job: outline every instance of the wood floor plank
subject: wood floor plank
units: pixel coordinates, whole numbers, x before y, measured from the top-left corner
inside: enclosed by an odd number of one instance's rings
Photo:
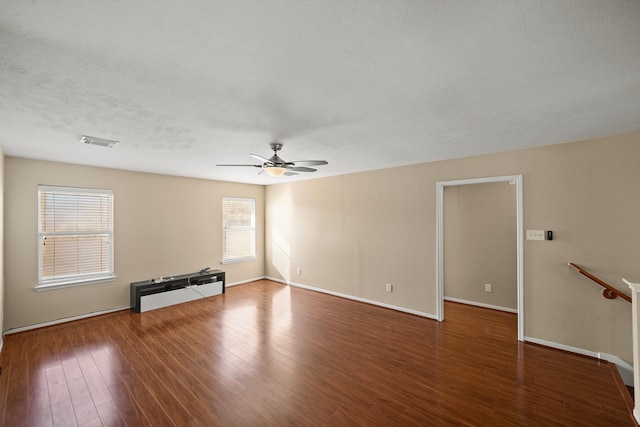
[[[113,406],[126,425],[139,426],[151,426],[151,425],[138,403],[134,394],[132,394],[129,387],[132,386],[134,377],[132,373],[127,371],[123,364],[119,363],[112,358],[109,358],[106,353],[100,352],[103,354],[94,353],[94,357],[98,370],[105,381],[109,390],[109,394],[113,397]]]
[[[24,345],[19,346],[9,353],[6,343],[8,338],[6,336],[2,354],[3,366],[9,366],[9,372],[4,371],[2,375],[11,375],[6,377],[8,383],[6,408],[2,408],[5,413],[4,426],[31,426],[36,425],[53,426],[53,421],[46,378],[44,369],[34,374],[29,368],[32,348],[29,341],[25,341]],[[26,339],[29,340],[29,334],[25,334]]]
[[[102,426],[122,427],[127,425],[125,421],[117,407],[114,401],[110,401],[96,407],[96,409],[99,415]]]
[[[447,302],[445,306],[446,320],[441,322],[263,280],[229,288],[223,295],[139,314],[125,311],[6,336],[0,360],[4,371],[0,377],[0,426],[78,425],[83,426],[300,426],[498,426],[578,425],[583,426],[635,426],[607,362],[517,341],[516,315]]]
[[[67,382],[72,404],[78,424],[85,424],[99,417],[89,389],[83,377],[81,377],[72,379]]]
[[[119,348],[121,352],[121,357],[127,360],[133,372],[126,376],[128,387],[132,395],[136,396],[136,400],[146,414],[152,414],[153,420],[149,419],[152,425],[184,425],[193,419],[189,412],[176,399],[172,391],[167,387],[146,362],[143,357],[132,348],[124,342],[120,342]],[[171,417],[165,412],[171,412]]]
[[[114,401],[105,382],[96,365],[92,367],[88,367],[82,371],[88,389],[95,406],[98,407],[106,403]]]
[[[56,403],[51,405],[51,408],[53,416],[53,425],[57,427],[58,426],[72,427],[78,425],[71,399],[66,400],[62,400]]]
[[[4,375],[0,375],[0,425],[3,425],[4,423],[5,416],[7,404],[8,390],[8,379],[10,376],[9,368],[10,370],[10,365],[5,365],[3,369]]]

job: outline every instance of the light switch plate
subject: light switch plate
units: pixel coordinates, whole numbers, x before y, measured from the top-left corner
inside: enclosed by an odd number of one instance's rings
[[[526,239],[529,240],[545,240],[545,231],[543,230],[527,230],[526,233]]]

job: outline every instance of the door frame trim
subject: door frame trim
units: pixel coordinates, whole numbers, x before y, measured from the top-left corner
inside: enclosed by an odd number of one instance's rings
[[[438,321],[444,321],[444,253],[443,249],[444,243],[444,188],[450,186],[466,185],[501,182],[514,182],[516,186],[516,193],[517,206],[516,210],[517,224],[517,296],[518,340],[524,342],[524,265],[523,242],[523,175],[509,175],[507,176],[499,176],[480,178],[436,182],[436,240],[437,244],[436,261],[437,299],[436,317]]]

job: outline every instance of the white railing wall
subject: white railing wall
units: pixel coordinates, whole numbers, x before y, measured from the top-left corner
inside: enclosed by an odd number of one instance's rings
[[[640,422],[640,342],[640,283],[632,283],[623,278],[623,281],[632,289],[632,320],[633,342],[633,355],[634,377],[634,387],[635,391],[633,416],[639,424]]]

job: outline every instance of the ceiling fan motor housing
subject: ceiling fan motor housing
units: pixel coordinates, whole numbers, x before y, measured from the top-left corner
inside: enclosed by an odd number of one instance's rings
[[[270,146],[274,152],[274,155],[269,159],[270,165],[266,164],[262,167],[284,167],[288,165],[293,165],[293,163],[287,162],[280,158],[277,154],[278,151],[282,149],[283,145],[282,143],[272,142]]]

